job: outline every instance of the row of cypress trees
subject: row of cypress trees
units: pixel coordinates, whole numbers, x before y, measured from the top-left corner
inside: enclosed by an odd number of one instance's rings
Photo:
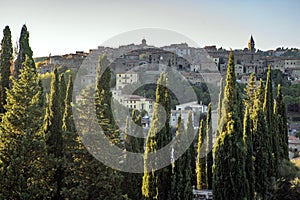
[[[238,93],[234,67],[234,57],[231,51],[229,58],[225,88],[221,86],[220,97],[223,100],[219,102],[219,122],[218,135],[214,149],[213,190],[214,199],[267,199],[271,197],[273,192],[276,178],[278,178],[278,170],[281,162],[288,159],[287,121],[285,107],[282,99],[282,95],[280,85],[278,87],[277,98],[273,99],[272,87],[271,70],[269,66],[265,88],[261,79],[257,87],[254,74],[251,75],[249,82],[245,90],[246,94],[242,101],[241,94]]]
[[[64,74],[59,74],[56,68],[52,74],[51,89],[49,94],[44,95],[40,77],[37,73],[29,44],[29,33],[25,24],[21,32],[18,55],[13,68],[13,55],[11,39],[11,33],[8,26],[4,28],[4,35],[1,45],[0,67],[1,77],[1,93],[0,152],[0,199],[125,199],[122,188],[123,175],[115,170],[104,165],[94,158],[83,145],[80,140],[89,139],[94,136],[87,133],[81,133],[81,139],[76,131],[72,113],[73,89],[72,76],[65,80]],[[90,98],[94,91],[87,89],[83,95],[88,96],[81,102],[83,110],[77,110],[83,119],[87,119],[88,115],[85,109],[84,104],[95,105],[96,113],[103,129],[107,128],[112,143],[120,143],[118,133],[113,124],[107,103],[111,100],[111,95],[109,85],[99,84],[105,82],[99,77],[95,98]],[[99,61],[99,70],[106,69],[107,59],[104,55]],[[101,78],[110,78],[110,71],[105,75]],[[12,67],[14,72],[9,72]]]
[[[205,124],[202,119],[199,123],[198,152],[192,144],[186,152],[175,161],[171,158],[177,156],[180,143],[175,142],[173,147],[169,149],[169,161],[173,164],[158,170],[146,168],[158,165],[157,160],[151,160],[149,155],[164,147],[173,140],[170,124],[171,107],[167,73],[162,73],[157,83],[156,98],[151,126],[145,142],[145,151],[143,140],[132,136],[131,130],[136,136],[143,130],[128,128],[133,125],[127,120],[123,143],[111,111],[110,73],[109,62],[105,55],[100,57],[96,83],[96,94],[92,88],[87,88],[83,93],[77,113],[80,117],[83,133],[76,132],[72,111],[72,93],[73,89],[72,78],[68,76],[68,85],[64,76],[55,69],[52,75],[50,94],[44,96],[40,78],[36,71],[31,49],[29,45],[29,33],[25,24],[21,32],[18,55],[11,74],[10,69],[13,64],[13,52],[9,27],[5,27],[1,45],[0,68],[1,77],[0,84],[0,110],[1,114],[0,133],[0,173],[2,178],[0,182],[0,199],[120,199],[124,198],[137,199],[193,199],[192,186],[196,185],[197,189],[213,189],[214,199],[267,199],[274,186],[274,181],[278,175],[278,168],[283,159],[288,159],[286,114],[280,87],[278,86],[277,99],[273,100],[271,71],[269,67],[265,88],[262,81],[256,86],[253,74],[246,89],[246,96],[242,97],[238,92],[234,69],[234,59],[232,51],[230,54],[225,87],[221,83],[217,140],[212,153],[211,106],[209,106]],[[91,133],[94,125],[99,124],[112,145],[124,146],[126,151],[144,153],[144,174],[121,173],[104,165],[90,155],[88,151],[100,151],[92,146],[87,150],[80,140],[97,142],[97,135]],[[185,138],[194,137],[194,131],[191,112],[185,129],[182,120],[179,116],[175,137],[180,140]],[[141,114],[137,111],[133,111],[132,118],[135,124],[141,125]],[[95,110],[98,122],[88,127],[86,125]],[[166,115],[164,122],[160,106],[164,107]],[[128,188],[128,183],[137,185]],[[125,163],[132,161],[124,159]]]
[[[212,142],[212,136],[211,105],[208,106],[208,113],[206,117],[206,124],[201,119],[199,123],[200,128],[199,129],[198,146],[197,151],[194,145],[194,139],[195,135],[194,128],[194,123],[192,117],[192,111],[188,112],[187,123],[185,127],[181,115],[178,118],[175,135],[172,135],[169,123],[171,111],[169,105],[170,99],[168,85],[168,73],[164,72],[160,76],[159,80],[157,81],[156,100],[153,113],[151,126],[146,139],[146,144],[144,156],[144,164],[145,170],[142,182],[142,193],[143,199],[167,199],[190,200],[194,198],[192,187],[197,185],[197,189],[212,189],[212,167],[213,163]],[[162,169],[154,170],[159,161],[147,158],[149,153],[154,153],[164,147],[173,140],[177,139],[169,150],[169,157],[166,157],[167,162],[171,162],[172,164]],[[189,141],[193,141],[186,151],[181,156],[182,145],[188,143]],[[166,115],[165,124],[161,124],[164,120],[164,115]],[[162,111],[160,106],[166,108]],[[161,130],[158,128],[163,127]]]

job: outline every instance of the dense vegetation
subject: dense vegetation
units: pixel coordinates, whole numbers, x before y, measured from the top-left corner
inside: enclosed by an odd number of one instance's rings
[[[283,86],[272,87],[274,83],[270,68],[267,73],[266,84],[261,81],[256,86],[253,74],[247,86],[241,87],[237,84],[234,69],[234,56],[230,54],[226,79],[220,83],[218,132],[214,134],[212,130],[212,110],[207,87],[203,85],[194,88],[200,101],[209,105],[207,115],[199,119],[199,128],[196,135],[193,125],[192,112],[188,114],[187,124],[183,123],[182,115],[179,117],[174,136],[170,126],[171,109],[177,97],[168,90],[168,72],[161,73],[156,85],[149,86],[147,95],[155,100],[151,126],[146,139],[134,137],[141,134],[141,112],[134,110],[127,119],[123,138],[111,111],[112,95],[110,91],[111,85],[111,73],[107,56],[102,54],[99,59],[96,83],[96,88],[87,88],[81,92],[78,106],[74,106],[73,87],[73,78],[71,74],[57,68],[51,73],[42,76],[37,73],[29,42],[29,32],[24,24],[20,35],[18,54],[15,64],[13,60],[11,36],[9,27],[5,27],[1,44],[0,65],[1,78],[0,83],[0,199],[91,199],[111,200],[130,199],[189,200],[193,199],[193,185],[198,189],[213,189],[213,195],[215,200],[234,199],[298,199],[300,194],[299,164],[290,162],[288,156],[286,103],[290,106],[287,95],[298,95],[298,85],[289,86],[282,82]],[[125,165],[134,163],[126,156],[131,152],[140,153],[144,162],[144,174],[120,172],[105,165],[93,157],[90,152],[104,152],[103,146],[99,146],[99,133],[94,132],[96,126],[100,126],[110,145],[115,145],[125,150],[119,161]],[[169,165],[159,170],[158,160],[150,156],[172,142],[172,146],[167,149],[167,155],[164,159]],[[197,135],[196,143],[192,143],[181,156],[180,147],[192,140]],[[83,131],[78,134],[74,121],[74,109],[81,120],[76,125]],[[164,106],[165,112],[165,122],[159,106]],[[41,79],[46,77],[47,85],[44,89]],[[94,112],[97,118],[95,122],[89,119]],[[216,144],[212,146],[213,135],[216,135]],[[83,145],[86,141],[93,141],[87,147]],[[136,90],[137,94],[141,94],[143,90]],[[243,88],[245,96],[240,95]],[[9,68],[14,68],[11,74]],[[287,87],[293,92],[289,93]]]

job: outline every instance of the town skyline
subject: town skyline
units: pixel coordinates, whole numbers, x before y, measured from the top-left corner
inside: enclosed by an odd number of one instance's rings
[[[3,10],[0,14],[1,20],[0,25],[2,29],[7,25],[11,27],[13,44],[17,42],[22,24],[26,24],[30,33],[30,41],[35,57],[53,55],[60,55],[77,51],[87,51],[100,45],[114,36],[131,31],[149,27],[174,31],[190,38],[199,46],[214,45],[228,49],[241,49],[246,48],[249,37],[253,35],[257,48],[264,51],[280,47],[291,48],[300,48],[299,30],[295,25],[300,20],[300,15],[297,11],[300,5],[298,1],[291,0],[282,2],[281,1],[263,2],[259,1],[241,2],[233,0],[225,2],[191,1],[185,3],[178,1],[150,2],[134,0],[130,3],[117,1],[111,2],[105,0],[84,2],[76,1],[51,2],[45,1],[37,3],[33,0],[18,3],[13,5],[8,1],[1,5]],[[141,34],[137,37],[124,42],[120,45],[133,43],[138,44],[144,36],[150,45],[161,46],[170,44],[170,42],[160,43],[145,34]],[[171,43],[180,43],[185,41],[172,40]],[[13,8],[15,14],[9,14]],[[1,31],[0,37],[4,36]]]

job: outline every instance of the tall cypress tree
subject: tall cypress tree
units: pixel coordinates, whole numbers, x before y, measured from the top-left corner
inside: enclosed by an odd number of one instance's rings
[[[27,30],[27,26],[24,24],[21,30],[21,32],[19,42],[19,51],[14,65],[14,69],[13,73],[16,78],[20,72],[20,69],[24,68],[23,67],[23,65],[22,65],[25,60],[25,56],[27,55],[29,60],[30,60],[30,67],[35,71],[36,71],[35,62],[34,64],[33,56],[33,52],[29,44],[29,31]]]
[[[165,73],[162,73],[159,78],[157,82],[156,95],[156,101],[154,105],[154,109],[152,117],[152,123],[150,127],[146,141],[146,148],[144,158],[144,162],[145,172],[143,178],[143,182],[142,191],[144,198],[149,199],[157,198],[160,199],[167,199],[171,198],[171,182],[169,177],[171,177],[172,171],[171,165],[159,170],[147,173],[147,168],[150,167],[151,168],[150,164],[151,164],[147,154],[163,147],[170,142],[171,137],[171,133],[169,125],[169,122],[162,124],[162,111],[159,107],[159,104],[165,108],[167,122],[170,115],[170,101],[167,76]],[[163,127],[159,132],[158,127]],[[170,151],[170,158],[171,160],[171,148]],[[154,165],[156,163],[151,163]]]
[[[60,99],[61,104],[62,116],[64,115],[65,107],[65,101],[67,89],[67,86],[65,80],[65,76],[63,72],[59,77],[59,83],[60,93],[61,101]]]
[[[152,123],[148,132],[148,134],[146,140],[146,146],[144,158],[144,173],[142,185],[142,192],[144,200],[149,199],[158,199],[158,182],[157,184],[158,176],[157,178],[158,174],[153,168],[150,173],[146,171],[150,171],[151,167],[155,166],[155,161],[150,161],[152,160],[148,159],[148,154],[151,152],[155,152],[157,148],[157,137],[158,129],[161,125],[161,119],[159,111],[159,103],[163,101],[162,95],[160,90],[161,86],[162,79],[162,73],[157,83],[156,96],[156,101],[154,105],[154,108],[152,118]]]
[[[221,121],[222,113],[222,102],[224,95],[224,91],[223,78],[221,78],[220,83],[219,99],[218,100],[218,125],[217,136],[219,136],[222,131],[223,130],[219,130],[219,128],[223,127],[220,125]]]
[[[197,184],[196,177],[196,151],[194,139],[195,138],[194,127],[192,117],[192,111],[191,111],[188,113],[187,124],[186,132],[190,142],[192,139],[193,141],[190,146],[188,151],[190,152],[191,162],[191,171],[192,169],[191,176],[191,181],[194,186]]]
[[[206,148],[206,175],[207,189],[212,189],[212,176],[213,156],[212,147],[213,143],[212,138],[212,129],[211,112],[211,104],[209,104],[208,107],[208,111],[206,125],[206,143],[207,141]]]
[[[177,141],[174,145],[174,157],[178,157],[178,159],[174,162],[173,167],[173,174],[174,178],[173,181],[175,182],[171,183],[175,186],[173,192],[172,190],[173,198],[174,199],[179,200],[183,198],[184,190],[184,185],[185,187],[184,180],[184,160],[183,156],[178,155],[180,147],[180,143],[182,143],[185,141],[182,141],[184,133],[184,129],[182,120],[181,115],[178,117],[178,121],[176,127],[176,137]]]
[[[164,71],[160,76],[160,77],[157,83],[156,94],[156,100],[165,110],[166,119],[164,125],[160,131],[159,132],[157,139],[157,149],[160,149],[167,145],[167,144],[171,142],[172,138],[172,136],[170,126],[170,118],[171,110],[170,95],[168,83],[168,74]],[[159,199],[172,199],[171,188],[171,181],[169,177],[171,177],[172,173],[172,167],[173,166],[169,165],[157,171],[158,177],[158,186],[159,194]],[[169,150],[171,156],[171,151],[169,148]]]
[[[93,120],[95,116],[95,100],[94,96],[95,88],[89,87],[80,92],[80,99],[76,103],[77,107],[73,108],[76,112],[74,116],[76,120],[76,127],[82,132],[78,132],[79,137],[75,140],[79,142],[73,155],[75,155],[74,160],[75,172],[74,176],[76,176],[75,181],[71,178],[70,182],[72,187],[72,195],[68,199],[92,199],[103,200],[101,199],[117,200],[122,199],[122,189],[121,185],[123,181],[123,177],[121,173],[105,165],[96,159],[90,152],[100,152],[101,154],[102,148],[98,130],[99,124],[97,120]],[[77,140],[80,138],[81,142]]]
[[[76,128],[74,122],[72,110],[72,102],[73,102],[72,98],[73,86],[72,78],[70,75],[68,82],[66,91],[66,95],[64,101],[63,100],[65,109],[64,110],[62,123],[63,137],[63,150],[64,156],[63,161],[63,166],[64,176],[62,182],[62,197],[65,199],[86,199],[86,192],[84,192],[87,188],[84,181],[86,177],[83,176],[83,169],[84,163],[83,156],[86,150],[83,146],[77,133]]]
[[[172,197],[173,199],[182,200],[189,200],[193,199],[192,185],[191,180],[191,155],[189,150],[186,151],[183,155],[179,155],[182,143],[185,144],[188,142],[189,137],[185,131],[183,121],[180,114],[177,124],[176,129],[176,141],[173,148],[174,150],[174,157],[179,158],[174,162],[173,167],[173,174],[174,178],[172,180],[173,191],[172,192]]]
[[[109,61],[106,55],[104,54],[99,57],[99,64],[97,70],[96,86],[95,99],[95,104],[96,114],[99,121],[98,121],[104,134],[109,138],[112,144],[116,144],[120,145],[120,134],[116,125],[111,108],[111,104],[112,94],[110,90],[111,70],[110,71]]]
[[[46,153],[45,138],[41,130],[42,126],[43,107],[41,105],[42,93],[38,81],[38,76],[31,67],[31,61],[27,56],[25,62],[23,63],[24,67],[20,72],[18,79],[12,77],[12,88],[7,91],[7,103],[4,108],[8,111],[3,116],[1,125],[0,138],[0,196],[1,199],[47,199],[49,189],[45,182],[46,176],[44,167],[48,161],[46,158]]]
[[[287,124],[286,107],[283,101],[283,99],[280,85],[278,85],[278,89],[276,101],[277,103],[277,108],[276,113],[278,117],[278,125],[279,138],[278,138],[280,142],[279,143],[279,149],[281,150],[280,152],[279,159],[289,159],[288,148],[288,137],[287,130],[288,132]]]
[[[51,89],[49,99],[48,106],[46,110],[46,114],[44,120],[44,132],[47,138],[46,145],[47,143],[47,148],[49,156],[53,158],[51,163],[53,166],[54,171],[50,182],[51,182],[53,189],[54,193],[53,199],[61,199],[61,194],[60,194],[62,186],[63,172],[62,168],[63,146],[62,123],[62,109],[61,111],[62,106],[60,92],[59,74],[56,67],[52,75],[51,85]]]
[[[244,99],[245,110],[249,110],[250,115],[252,112],[252,110],[254,105],[255,95],[256,87],[255,78],[255,74],[253,73],[251,73],[247,86],[245,89],[246,95]]]
[[[255,175],[254,170],[253,151],[253,145],[251,129],[251,124],[250,117],[248,109],[246,109],[245,112],[244,120],[243,125],[244,129],[243,130],[243,135],[245,146],[246,156],[245,160],[246,164],[245,169],[246,173],[246,177],[249,183],[249,200],[253,200],[254,199],[255,189]],[[254,95],[254,99],[255,101],[255,97]]]
[[[196,170],[197,180],[197,188],[198,190],[203,189],[207,189],[206,174],[206,149],[205,136],[205,132],[204,128],[203,119],[200,120],[198,139],[197,154]]]
[[[142,119],[140,112],[137,110],[133,110],[132,113],[132,117],[133,123],[130,123],[130,120],[128,116],[126,120],[126,125],[124,135],[125,150],[126,150],[124,162],[125,165],[131,165],[136,161],[128,158],[126,155],[127,152],[139,153],[143,153],[143,149],[144,145],[143,142],[143,138],[138,138],[143,134],[141,118]],[[142,174],[136,173],[124,173],[124,181],[123,185],[124,189],[123,189],[125,194],[126,193],[130,199],[142,199],[142,194],[141,190],[142,184]],[[129,187],[128,189],[128,185],[136,185],[133,187]]]
[[[239,98],[237,96],[237,90],[234,66],[234,57],[231,50],[229,57],[226,79],[226,85],[224,89],[224,98],[222,104],[222,116],[219,130],[222,130],[214,149],[215,159],[214,165],[213,186],[213,191],[214,199],[239,199],[248,198],[248,189],[249,187],[245,172],[245,150],[244,146],[242,124],[240,118],[241,115]]]
[[[267,128],[267,132],[266,133],[268,137],[268,143],[269,141],[268,150],[270,159],[269,168],[268,174],[270,178],[275,177],[277,173],[278,163],[278,152],[277,137],[276,130],[274,130],[274,102],[272,90],[272,84],[271,67],[269,66],[268,68],[266,85],[264,99],[263,110],[265,114],[265,120]]]
[[[0,73],[1,77],[0,82],[0,113],[4,113],[5,111],[4,107],[6,104],[6,91],[9,87],[9,83],[10,69],[11,66],[13,61],[13,50],[11,38],[11,32],[9,26],[6,26],[3,31],[3,38],[1,43],[0,58]]]
[[[270,162],[268,149],[269,143],[268,135],[266,134],[267,128],[264,119],[264,113],[262,107],[262,103],[259,99],[261,98],[258,94],[254,103],[254,108],[251,117],[253,146],[254,165],[255,171],[255,190],[257,193],[256,198],[267,199],[267,193],[269,181],[268,173],[269,169],[269,162]]]

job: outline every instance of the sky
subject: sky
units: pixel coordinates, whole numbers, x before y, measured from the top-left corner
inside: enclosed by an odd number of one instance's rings
[[[177,43],[186,42],[185,39],[189,39],[201,47],[208,45],[214,45],[228,49],[244,49],[251,35],[253,35],[257,49],[264,50],[274,49],[278,47],[300,48],[300,1],[296,0],[250,0],[204,0],[105,0],[21,0],[7,1],[0,0],[0,29],[4,29],[7,24],[11,27],[13,43],[15,45],[19,37],[22,25],[25,23],[30,33],[30,44],[35,56],[59,55],[92,49],[104,44],[115,46],[132,43],[139,44],[144,37],[149,45],[162,46],[171,43]],[[164,30],[179,34],[183,37],[172,37],[164,36],[157,40],[156,36],[146,32],[154,29]],[[141,29],[145,31],[136,31],[131,37],[127,37],[123,40],[117,40],[120,44],[108,42],[125,33]],[[0,38],[4,37],[1,30]]]

